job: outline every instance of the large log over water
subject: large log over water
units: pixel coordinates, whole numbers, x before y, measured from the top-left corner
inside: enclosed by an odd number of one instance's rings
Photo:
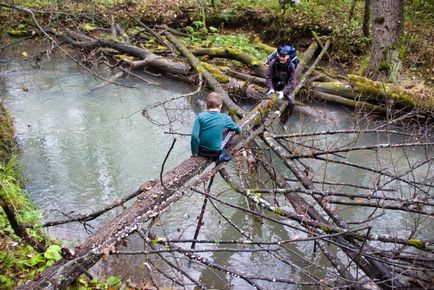
[[[73,252],[75,252],[75,256],[70,260],[64,259],[58,262],[43,272],[39,278],[19,288],[20,289],[35,289],[44,288],[55,289],[62,288],[74,281],[74,279],[86,269],[90,267],[100,259],[104,249],[110,249],[115,247],[116,243],[127,237],[134,232],[145,222],[157,216],[169,207],[180,198],[190,187],[185,185],[185,183],[202,171],[212,162],[209,159],[201,157],[191,157],[163,176],[163,184],[159,183],[150,188],[142,187],[137,190],[140,192],[137,199],[133,205],[94,234],[78,245]],[[253,138],[252,133],[259,133],[253,129],[258,126],[258,118],[263,117],[268,113],[273,106],[273,101],[268,99],[262,102],[239,122],[243,129],[243,138],[237,138],[236,142],[230,145],[229,150],[237,145],[239,151],[245,145],[244,140]]]

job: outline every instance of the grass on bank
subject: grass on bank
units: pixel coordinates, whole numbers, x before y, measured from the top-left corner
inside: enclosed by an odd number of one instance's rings
[[[3,209],[0,209],[0,260],[4,261],[0,265],[0,281],[5,289],[13,289],[20,280],[25,280],[32,279],[37,274],[56,261],[60,259],[60,246],[55,244],[50,245],[47,249],[45,253],[38,253],[30,246],[25,244],[15,233]],[[12,155],[8,162],[0,164],[0,194],[2,198],[6,203],[14,212],[19,223],[33,226],[27,230],[30,238],[40,241],[47,239],[41,232],[38,227],[42,217],[41,211],[37,209],[34,204],[30,202],[25,191],[21,189],[21,185],[19,179],[20,172],[17,168],[16,156]]]

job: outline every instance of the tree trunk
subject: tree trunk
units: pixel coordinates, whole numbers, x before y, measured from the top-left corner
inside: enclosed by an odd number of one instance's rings
[[[363,34],[365,37],[369,37],[370,35],[370,27],[371,9],[371,0],[365,0],[364,10],[363,25]]]
[[[348,19],[350,21],[352,20],[354,16],[354,12],[356,4],[356,0],[352,0],[351,5],[351,6]]]
[[[370,62],[368,68],[368,76],[377,80],[388,81],[392,82],[396,80],[401,66],[401,60],[402,56],[400,56],[401,46],[401,42],[400,38],[403,30],[403,0],[372,0],[372,42]]]

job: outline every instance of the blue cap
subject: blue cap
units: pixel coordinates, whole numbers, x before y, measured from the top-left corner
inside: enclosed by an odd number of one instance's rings
[[[278,49],[278,54],[281,55],[290,55],[291,51],[292,53],[293,47],[289,46],[283,46]]]

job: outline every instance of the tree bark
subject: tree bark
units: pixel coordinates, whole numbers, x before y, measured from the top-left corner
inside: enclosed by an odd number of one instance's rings
[[[364,7],[363,25],[362,26],[363,35],[366,37],[369,37],[370,35],[370,29],[371,11],[371,0],[365,0]]]
[[[393,82],[396,81],[401,65],[402,56],[400,55],[401,49],[401,37],[403,30],[403,23],[404,19],[403,14],[404,5],[403,0],[372,0],[372,41],[370,62],[368,66],[368,76],[376,80],[389,81]]]

